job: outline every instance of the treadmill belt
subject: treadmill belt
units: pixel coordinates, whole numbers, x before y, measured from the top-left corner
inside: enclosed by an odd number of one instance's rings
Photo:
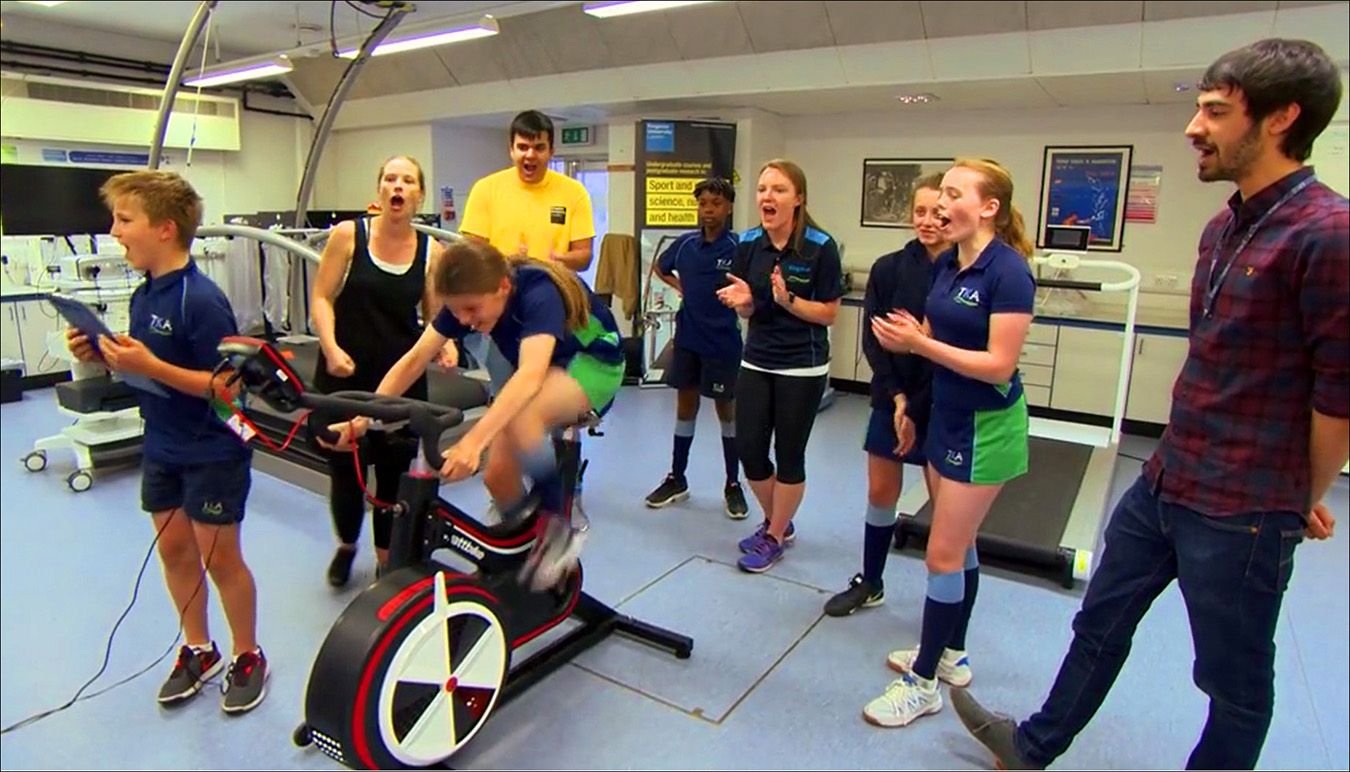
[[[1063,569],[1064,557],[1060,552],[1064,532],[1094,448],[1079,444],[1031,436],[1029,440],[1029,473],[1007,483],[996,499],[980,530],[978,543],[981,554],[1001,558],[1013,564],[1029,564],[1040,568]],[[906,530],[921,534],[925,540],[931,523],[932,503],[928,501],[913,518],[903,518]]]

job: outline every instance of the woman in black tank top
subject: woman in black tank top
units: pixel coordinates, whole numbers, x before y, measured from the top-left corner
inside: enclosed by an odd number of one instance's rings
[[[425,195],[423,171],[413,158],[396,155],[381,167],[378,182],[380,215],[341,223],[332,229],[311,293],[311,312],[321,349],[312,383],[322,393],[344,390],[375,391],[382,377],[417,340],[422,331],[419,303],[425,319],[430,300],[426,278],[428,261],[441,251],[440,245],[412,228],[412,219]],[[365,511],[365,497],[350,453],[338,452],[329,454],[330,506],[340,545],[329,569],[329,583],[338,588],[347,583]],[[415,442],[399,434],[372,433],[360,449],[361,475],[368,478],[370,465],[374,465],[376,481],[375,498],[386,503],[395,500],[399,478],[416,452]],[[373,513],[374,538],[379,565],[386,562],[392,518],[386,509],[376,506]],[[406,392],[410,398],[427,399],[425,375]]]

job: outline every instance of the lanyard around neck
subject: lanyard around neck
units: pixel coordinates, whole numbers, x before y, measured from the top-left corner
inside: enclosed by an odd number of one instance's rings
[[[1231,268],[1259,230],[1274,213],[1312,183],[1316,179],[1310,176],[1302,181],[1280,198],[1269,208],[1247,229],[1237,246],[1216,276],[1220,252],[1224,243],[1229,237],[1229,230],[1236,222],[1236,215],[1219,239],[1211,249],[1211,265],[1204,305],[1204,316],[1208,318],[1213,315],[1215,303],[1221,288]]]

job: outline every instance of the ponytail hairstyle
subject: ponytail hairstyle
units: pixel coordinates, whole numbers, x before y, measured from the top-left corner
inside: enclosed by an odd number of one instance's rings
[[[954,166],[970,169],[978,173],[982,179],[976,187],[985,199],[997,199],[999,206],[994,222],[996,232],[999,238],[1025,257],[1030,258],[1034,251],[1034,245],[1026,233],[1024,218],[1012,203],[1013,185],[1010,173],[997,162],[986,159],[962,158],[955,161]]]
[[[497,291],[503,278],[510,276],[516,267],[528,266],[544,270],[560,292],[564,305],[566,330],[576,331],[587,327],[590,315],[589,299],[583,285],[574,273],[559,263],[517,255],[506,257],[494,247],[489,244],[471,239],[462,239],[449,244],[441,258],[434,267],[433,289],[440,296],[489,294]]]
[[[784,159],[774,159],[765,163],[760,170],[760,176],[766,169],[773,168],[777,170],[789,179],[796,191],[802,198],[802,203],[794,210],[793,219],[793,227],[790,244],[793,249],[800,251],[805,228],[810,227],[823,231],[810,215],[807,210],[807,183],[804,171],[794,162]]]

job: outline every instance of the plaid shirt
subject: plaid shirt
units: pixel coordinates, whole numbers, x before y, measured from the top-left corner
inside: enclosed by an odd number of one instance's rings
[[[1346,199],[1315,180],[1271,214],[1237,257],[1213,300],[1211,316],[1204,313],[1212,269],[1217,277],[1251,226],[1313,172],[1304,166],[1243,202],[1239,193],[1209,222],[1200,239],[1199,258],[1192,284],[1189,354],[1174,387],[1170,422],[1144,473],[1156,489],[1161,475],[1160,498],[1212,516],[1287,510],[1305,515],[1310,509],[1310,430],[1312,410],[1334,417],[1350,417],[1350,212]]]

